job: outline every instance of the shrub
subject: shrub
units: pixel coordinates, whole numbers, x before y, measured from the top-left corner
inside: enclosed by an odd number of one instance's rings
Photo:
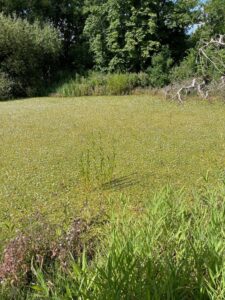
[[[9,77],[4,73],[0,73],[0,102],[1,100],[10,99],[12,97],[13,85],[13,81],[9,79]]]
[[[173,63],[173,61],[171,57],[169,49],[166,46],[162,51],[152,56],[152,63],[151,67],[149,67],[147,71],[149,75],[150,79],[150,82],[153,87],[162,87],[168,84],[169,82],[169,72],[171,67]]]
[[[100,95],[123,95],[132,93],[134,89],[139,88],[145,88],[149,86],[149,78],[148,74],[144,73],[124,73],[105,74],[103,73],[89,72],[86,77],[77,75],[72,79],[56,88],[55,93],[64,96],[77,96]]]
[[[60,50],[61,44],[58,32],[51,26],[47,24],[42,25],[36,21],[32,24],[29,24],[28,21],[13,17],[7,17],[0,13],[0,72],[6,74],[6,78],[12,78],[14,83],[11,92],[14,97],[27,96],[31,96],[41,94],[44,85],[50,80],[54,65]]]
[[[170,73],[170,80],[173,82],[178,82],[195,77],[198,75],[198,67],[196,61],[196,59],[197,55],[196,50],[191,50],[188,54],[180,64],[180,65],[173,67]]]
[[[198,53],[198,49],[194,49],[190,50],[188,54],[180,64],[180,65],[176,66],[171,70],[170,75],[170,80],[173,82],[181,81],[196,77],[203,77],[209,80],[215,80],[219,81],[221,76],[225,71],[223,61],[225,61],[225,49],[218,49],[208,48],[204,50],[209,58],[204,57],[204,55],[200,56]],[[220,69],[217,69],[213,63],[214,59],[218,65]]]
[[[109,74],[107,78],[107,94],[112,95],[120,95],[129,94],[135,86],[137,84],[138,78],[136,74]]]
[[[150,77],[147,73],[141,72],[138,75],[138,85],[137,87],[145,88],[150,86]]]
[[[71,258],[77,259],[80,255],[81,256],[85,246],[87,257],[92,260],[96,246],[96,243],[99,238],[96,234],[97,229],[100,225],[102,226],[108,221],[103,211],[101,214],[93,215],[90,219],[78,217],[74,219],[69,229],[65,231],[62,226],[56,226],[44,219],[42,215],[38,214],[31,220],[34,224],[22,232],[18,233],[17,236],[8,243],[4,250],[0,266],[0,288],[3,282],[6,286],[9,282],[13,286],[23,286],[31,283],[33,278],[32,269],[34,265],[49,273],[53,272],[54,264],[57,263],[60,268],[64,270],[66,269]]]

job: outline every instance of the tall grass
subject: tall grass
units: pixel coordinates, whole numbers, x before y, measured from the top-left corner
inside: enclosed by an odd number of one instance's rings
[[[89,148],[84,152],[82,152],[79,163],[79,168],[80,178],[86,187],[93,188],[98,188],[102,187],[105,183],[110,182],[113,178],[114,173],[116,166],[116,151],[113,145],[110,152],[105,149],[102,145],[101,140],[101,135],[100,137],[100,143],[93,142],[90,148]]]
[[[31,291],[27,293],[29,299],[127,299],[225,299],[225,214],[224,187],[219,190],[203,190],[195,194],[192,199],[187,199],[183,192],[174,192],[170,189],[166,188],[152,199],[147,201],[145,207],[134,208],[130,205],[129,200],[124,197],[120,198],[121,203],[111,202],[112,214],[111,221],[106,230],[106,235],[93,261],[88,261],[85,254],[76,261],[72,262],[66,273],[57,268],[52,276],[34,268],[32,268],[37,280],[31,286]],[[119,206],[119,212],[114,209]]]
[[[82,76],[76,75],[75,78],[70,79],[69,81],[57,87],[55,91],[57,95],[66,96],[74,96],[107,95],[121,95],[130,94],[137,88],[148,88],[150,80],[148,75],[144,73],[140,73],[138,74],[134,73],[120,74],[117,73],[113,74],[107,74],[101,73],[91,72],[86,76]]]

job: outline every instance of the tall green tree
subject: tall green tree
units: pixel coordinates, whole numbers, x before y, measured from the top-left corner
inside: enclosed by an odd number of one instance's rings
[[[63,65],[71,66],[72,68],[81,66],[90,63],[87,44],[82,34],[86,18],[85,14],[83,12],[84,0],[0,0],[0,11],[1,11],[8,15],[13,15],[15,14],[20,17],[25,18],[31,23],[38,19],[41,22],[49,22],[60,31],[63,43],[63,55],[62,59]]]
[[[225,34],[225,4],[224,0],[210,0],[208,1],[207,1],[204,7],[204,18],[205,28],[208,32],[210,35],[221,34]]]
[[[219,46],[217,43],[209,43],[211,39],[217,40],[219,35],[225,35],[225,4],[224,0],[208,0],[202,2],[200,13],[199,23],[200,25],[197,29],[192,36],[194,52],[196,53],[196,61],[199,61],[195,68],[199,69],[199,73],[207,77],[217,79],[223,75],[225,71],[225,52],[224,47]],[[199,49],[204,49],[204,55],[203,52],[199,53]],[[191,70],[191,66],[189,66],[189,74]]]
[[[208,40],[216,35],[221,34],[225,34],[225,4],[224,0],[208,0],[206,1],[202,1],[201,6],[201,10],[199,7],[199,24],[198,28],[194,33],[192,37],[192,39],[194,43],[194,45],[198,45],[199,41],[204,40]]]
[[[41,24],[36,21],[31,25],[28,21],[20,18],[11,17],[7,17],[0,13],[0,98],[5,97],[10,93],[10,96],[17,96],[15,97],[40,95],[43,87],[51,82],[51,75],[53,74],[61,48],[61,43],[58,31],[49,24]]]
[[[175,1],[169,0],[158,1],[154,0],[93,0],[86,0],[86,9],[89,14],[85,27],[85,33],[89,40],[90,48],[94,56],[97,67],[102,70],[117,71],[137,71],[146,69],[151,63],[151,56],[160,51],[162,47],[167,46],[172,56],[176,60],[182,58],[187,46],[187,36],[186,32],[188,27],[195,22],[196,13],[195,8],[198,1],[194,0],[179,0]]]

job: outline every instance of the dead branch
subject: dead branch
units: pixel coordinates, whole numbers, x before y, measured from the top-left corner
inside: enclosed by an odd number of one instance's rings
[[[177,89],[173,98],[178,99],[179,103],[183,103],[183,98],[189,94],[189,93],[194,92],[202,98],[207,99],[209,95],[209,92],[213,92],[212,87],[214,85],[218,88],[225,88],[225,63],[223,58],[218,50],[225,48],[225,35],[220,34],[215,37],[211,38],[209,42],[202,41],[202,46],[198,50],[198,57],[196,61],[197,65],[199,62],[202,67],[204,63],[206,68],[207,66],[206,61],[213,65],[216,70],[221,74],[221,82],[215,82],[213,85],[211,80],[211,83],[205,75],[204,77],[204,71],[202,70],[203,76],[199,78],[194,78],[191,83],[187,85],[183,85],[178,88]],[[166,91],[166,96],[168,93]]]
[[[188,94],[192,92],[196,92],[199,96],[205,99],[208,98],[208,92],[206,89],[206,82],[205,80],[199,81],[199,79],[195,78],[194,78],[191,83],[190,85],[184,86],[183,86],[179,89],[174,97],[175,98],[177,98],[180,103],[183,103],[183,95],[187,96]]]
[[[207,54],[207,49],[208,49],[212,46],[216,48],[217,49],[224,48],[225,46],[225,35],[221,35],[221,34],[214,38],[213,38],[208,42],[203,41],[203,46],[199,48],[198,53],[199,51],[199,56],[200,58],[203,57],[213,65],[217,71],[224,75],[224,69],[221,69],[221,64],[224,68],[225,66],[222,60],[217,58],[217,57],[213,59]]]

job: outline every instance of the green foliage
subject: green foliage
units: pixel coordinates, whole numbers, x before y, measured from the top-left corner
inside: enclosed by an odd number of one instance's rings
[[[30,96],[40,94],[44,84],[50,80],[54,65],[55,62],[60,50],[60,45],[61,45],[58,32],[49,25],[45,25],[41,26],[38,22],[34,22],[31,26],[26,20],[18,19],[14,17],[6,17],[2,14],[0,14],[0,71],[13,80],[13,88],[11,92],[13,96]]]
[[[9,79],[7,75],[4,73],[0,73],[0,101],[2,100],[6,100],[11,98],[12,96],[13,85],[13,81]]]
[[[225,8],[224,1],[222,0],[208,0],[210,1],[206,1],[206,3],[204,7],[204,18],[205,24],[202,29],[203,32],[206,31],[210,37],[216,34],[225,34]]]
[[[162,50],[162,51],[158,53],[153,55],[152,60],[151,66],[147,71],[150,77],[150,82],[153,87],[162,87],[169,83],[169,72],[173,63],[169,49],[167,47]]]
[[[86,18],[83,12],[84,0],[45,0],[44,1],[36,0],[31,1],[29,0],[0,0],[0,11],[1,11],[8,15],[15,15],[26,19],[32,24],[36,19],[43,23],[48,22],[52,24],[60,33],[62,38],[62,51],[61,56],[62,64],[58,64],[60,68],[80,69],[89,67],[91,63],[91,58],[88,52],[88,47],[83,35],[83,29]]]
[[[199,47],[203,47],[204,52],[200,53],[198,59],[199,67],[201,74],[206,77],[217,80],[222,76],[225,74],[225,47],[218,47],[216,43],[209,43],[208,46],[204,46],[204,44],[200,43]],[[217,37],[214,38],[217,39]]]
[[[86,151],[82,153],[80,160],[79,166],[80,172],[80,177],[83,182],[87,188],[93,189],[100,188],[100,189],[104,187],[104,184],[111,182],[113,180],[116,163],[116,153],[114,149],[115,145],[113,145],[113,149],[108,153],[103,147],[102,139],[100,134],[99,141],[93,141],[91,147],[86,150]]]
[[[197,77],[201,77],[205,79],[207,84],[213,81],[218,81],[218,88],[221,83],[220,79],[225,73],[225,51],[224,47],[218,47],[217,42],[212,42],[204,39],[197,43],[196,47],[190,50],[188,54],[183,60],[180,64],[173,67],[170,73],[170,78],[172,82],[178,82],[183,80],[192,78]],[[218,36],[214,36],[213,39],[216,41],[218,40]]]
[[[224,267],[224,224],[223,220],[225,211],[224,203],[219,196],[223,193],[223,187],[220,192],[208,191],[195,195],[192,205],[185,203],[183,192],[174,193],[170,189],[166,189],[156,196],[147,206],[147,211],[139,217],[129,217],[126,212],[117,218],[105,252],[105,257],[97,263],[98,267],[93,285],[94,299],[129,299],[133,297],[137,299],[181,299],[185,296],[193,299],[208,298],[222,299],[225,295]]]
[[[72,79],[56,88],[55,93],[62,96],[77,96],[100,95],[120,95],[131,94],[137,87],[144,88],[149,87],[150,81],[149,75],[143,72],[139,73],[127,73],[123,74],[121,73],[107,74],[101,73],[91,72],[86,76],[76,76],[75,79]]]
[[[212,36],[225,33],[225,14],[223,0],[212,0],[201,2],[197,0],[181,0],[177,1],[169,0],[162,1],[146,0],[141,1],[121,0],[94,1],[86,0],[79,1],[75,0],[50,0],[40,1],[0,0],[0,11],[9,16],[19,16],[32,26],[34,34],[29,33],[29,37],[38,34],[33,27],[42,27],[46,29],[45,22],[50,23],[60,32],[62,43],[60,61],[52,63],[50,58],[43,59],[46,53],[43,48],[38,54],[43,67],[54,64],[55,68],[65,71],[84,73],[91,68],[99,70],[105,73],[114,72],[115,76],[108,78],[107,89],[105,89],[105,84],[92,83],[88,80],[76,80],[76,84],[70,82],[66,88],[69,95],[85,95],[120,94],[129,93],[133,80],[121,74],[128,72],[139,72],[148,70],[151,86],[160,87],[168,84],[171,78],[177,80],[180,72],[181,79],[188,78],[197,73],[217,79],[218,73],[211,65],[201,62],[201,69],[193,59],[194,48],[202,39],[209,40]],[[24,83],[17,84],[17,80],[6,70],[1,68],[1,71],[14,81],[14,93],[21,95],[35,95],[39,91],[41,84],[37,82],[46,75],[52,73],[52,70],[44,70],[44,76],[41,69],[35,67],[37,76],[34,80],[31,75],[29,87],[23,87]],[[23,74],[24,65],[32,65],[34,54],[26,55],[26,60],[22,56],[14,63],[8,61],[9,69],[20,70]],[[190,37],[187,32],[193,24],[201,24],[196,32]],[[46,40],[50,40],[55,35],[46,33]],[[14,42],[17,48],[22,48],[18,43]],[[222,52],[218,50],[218,55],[225,56]],[[169,75],[171,68],[173,68],[171,76]],[[28,79],[28,71],[24,78]],[[23,67],[21,61],[25,61]],[[34,82],[38,83],[36,88]],[[18,34],[17,39],[22,35]],[[184,73],[187,67],[187,74]],[[93,86],[97,88],[93,91]]]
[[[188,55],[183,59],[179,65],[172,68],[170,76],[170,80],[173,82],[177,82],[195,77],[199,74],[199,69],[198,71],[199,66],[197,66],[197,53],[195,49],[189,51]]]
[[[214,80],[219,81],[219,79],[225,72],[225,52],[223,47],[219,47],[214,43],[209,43],[212,38],[217,39],[219,35],[225,35],[225,6],[223,0],[209,0],[204,2],[201,6],[201,10],[199,10],[199,23],[201,24],[191,38],[194,46],[190,51],[190,53],[186,59],[182,62],[180,66],[172,71],[172,73],[176,73],[175,77],[178,77],[180,71],[181,79],[183,78],[182,71],[183,67],[187,67],[188,73],[186,77],[192,76],[196,74],[205,78],[208,80]],[[198,51],[203,46],[204,53]],[[195,62],[194,59],[194,54],[195,56]],[[206,42],[208,44],[206,47]]]
[[[173,57],[178,59],[182,56],[182,52],[186,46],[186,38],[185,29],[192,23],[195,12],[193,9],[198,1],[160,1],[156,2],[152,0],[137,1],[123,0],[116,0],[100,1],[87,1],[86,9],[89,14],[85,26],[85,33],[89,40],[90,49],[94,55],[96,67],[104,71],[136,71],[145,70],[151,63],[151,56],[158,51],[163,45],[168,45]]]
[[[203,40],[208,41],[213,37],[220,34],[225,34],[225,10],[224,1],[222,0],[208,0],[206,1],[202,1],[201,9],[199,9],[199,13],[198,22],[200,25],[194,33],[191,39],[193,43],[193,45],[197,46],[199,42]]]
[[[134,88],[138,87],[139,83],[139,78],[138,74],[134,74],[130,73],[131,74],[117,74],[109,75],[107,79],[107,86],[106,88],[107,94],[112,95],[122,95],[131,93],[134,89]]]
[[[105,238],[98,247],[99,251],[93,261],[89,261],[85,251],[76,261],[72,261],[65,273],[58,267],[45,274],[41,269],[32,269],[35,277],[31,290],[27,290],[27,298],[32,299],[109,299],[113,300],[120,299],[185,299],[224,299],[225,293],[224,221],[225,207],[223,199],[224,187],[222,186],[216,190],[206,189],[200,190],[194,195],[191,203],[187,200],[184,191],[175,192],[169,188],[164,189],[146,202],[141,214],[132,212],[129,208],[130,206],[129,199],[125,197],[118,198],[119,213],[115,213],[115,205],[111,206],[112,211],[109,225],[105,232]],[[17,290],[18,299],[21,299],[19,290]]]

